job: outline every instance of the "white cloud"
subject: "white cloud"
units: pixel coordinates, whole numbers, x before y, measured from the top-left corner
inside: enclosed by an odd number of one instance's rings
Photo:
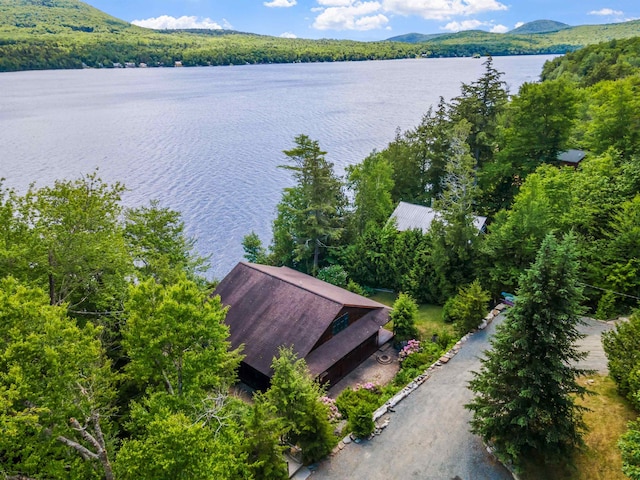
[[[298,2],[295,0],[273,0],[269,2],[264,2],[263,5],[267,7],[275,7],[286,8],[295,6]]]
[[[623,12],[618,10],[614,10],[610,8],[603,8],[599,10],[595,10],[588,12],[589,15],[608,16],[622,16]]]
[[[299,37],[293,33],[289,32],[285,32],[280,35],[281,38],[285,38],[294,39]]]
[[[350,6],[355,3],[357,3],[353,0],[317,0],[318,4],[324,7],[345,7]]]
[[[477,20],[465,20],[461,22],[454,21],[447,24],[443,27],[441,29],[453,32],[460,32],[458,31],[477,29],[478,27],[486,25],[486,22],[482,22]]]
[[[504,33],[508,31],[508,27],[500,24],[496,25],[493,21],[481,21],[474,19],[470,20],[454,21],[448,23],[440,29],[455,32],[468,30],[479,29],[480,27],[484,27],[489,28],[489,31],[493,33]]]
[[[232,29],[233,27],[224,19],[222,25],[208,18],[201,18],[194,16],[183,16],[178,18],[166,15],[163,15],[158,17],[138,20],[133,20],[131,23],[142,27],[154,29]]]
[[[515,28],[513,29],[518,28],[524,25],[526,23],[524,22],[517,22],[514,27]]]
[[[383,7],[385,11],[407,16],[414,15],[431,20],[442,20],[461,15],[470,15],[492,11],[507,10],[508,7],[496,0],[383,0]]]
[[[329,0],[318,0],[324,4],[329,4],[334,5],[326,8],[317,16],[312,26],[319,30],[370,30],[385,27],[390,20],[380,12],[382,6],[378,1]]]

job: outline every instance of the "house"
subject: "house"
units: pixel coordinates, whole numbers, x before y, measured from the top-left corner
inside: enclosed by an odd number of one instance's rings
[[[565,166],[571,166],[576,168],[585,157],[587,152],[581,150],[573,149],[569,149],[558,154],[557,159],[559,163]]]
[[[214,293],[220,295],[223,304],[229,306],[226,322],[230,329],[230,341],[233,348],[244,345],[243,353],[245,357],[241,363],[239,374],[242,381],[258,389],[266,389],[273,373],[271,367],[273,358],[277,356],[279,347],[293,347],[299,358],[304,358],[312,375],[324,383],[333,385],[371,355],[383,344],[390,340],[394,334],[382,328],[389,320],[390,309],[382,304],[286,267],[277,267],[241,262],[220,282]]]
[[[415,229],[420,229],[424,233],[428,232],[432,223],[439,215],[437,211],[429,207],[407,203],[401,201],[391,215],[390,220],[395,220],[398,231],[403,231]],[[486,223],[487,218],[482,216],[474,216],[473,223],[480,233],[485,231]]]

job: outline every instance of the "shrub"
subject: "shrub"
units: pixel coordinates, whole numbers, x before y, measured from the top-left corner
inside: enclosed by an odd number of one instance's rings
[[[467,286],[460,288],[458,294],[447,301],[443,309],[443,319],[445,322],[454,323],[456,332],[462,336],[468,332],[478,327],[486,313],[488,302],[490,297],[489,293],[483,290],[478,280]]]
[[[375,424],[372,417],[373,410],[366,404],[358,404],[352,411],[348,421],[348,429],[358,438],[366,438],[371,435],[375,428]]]
[[[378,387],[371,383],[363,385],[359,385],[352,389],[345,389],[336,399],[336,406],[343,417],[348,419],[352,415],[356,408],[363,405],[368,407],[371,412],[377,409],[381,403],[382,393]]]
[[[355,293],[362,296],[370,296],[363,286],[350,279],[347,284],[346,289],[351,292]]]
[[[347,284],[347,279],[348,275],[344,268],[340,265],[337,264],[322,268],[318,271],[317,278],[331,284],[341,287],[345,287]]]
[[[443,349],[437,344],[426,341],[420,351],[411,354],[402,362],[402,369],[416,369],[421,373],[434,363],[443,353]]]
[[[418,307],[414,299],[409,295],[401,292],[394,303],[390,317],[393,322],[394,333],[397,343],[414,338],[418,337],[418,332],[415,323],[418,311]]]

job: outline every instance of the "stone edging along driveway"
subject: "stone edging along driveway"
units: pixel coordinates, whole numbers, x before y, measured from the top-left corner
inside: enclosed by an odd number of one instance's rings
[[[468,335],[431,367],[376,411],[379,426],[385,427],[384,434],[371,441],[364,441],[355,446],[347,435],[333,455],[319,464],[313,478],[329,480],[358,479],[379,480],[414,478],[424,480],[512,480],[511,474],[488,453],[480,438],[470,433],[468,425],[471,415],[463,406],[471,400],[472,394],[466,386],[472,376],[471,372],[480,369],[480,359],[489,345],[489,339],[495,330],[497,322],[486,321],[490,327]],[[599,337],[601,332],[614,327],[610,324],[587,319],[587,324],[580,327],[580,331],[587,334],[592,345],[580,345],[583,349],[592,351],[595,363],[586,367],[606,372],[606,361],[595,348],[600,346]],[[428,388],[416,388],[430,378]],[[395,410],[391,423],[385,413]],[[448,363],[447,368],[440,368],[444,363]]]
[[[400,402],[414,391],[427,380],[428,380],[435,369],[445,364],[458,353],[464,344],[476,332],[470,332],[464,336],[447,352],[441,357],[424,372],[416,378],[390,399],[373,413],[373,420],[376,421],[395,407]],[[501,303],[496,306],[482,321],[477,330],[484,330],[493,320],[497,316],[506,308],[506,305]],[[387,426],[389,422],[384,422],[382,428]]]

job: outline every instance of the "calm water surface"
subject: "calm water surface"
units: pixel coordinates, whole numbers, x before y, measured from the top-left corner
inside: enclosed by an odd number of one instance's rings
[[[24,193],[31,181],[42,187],[58,179],[71,179],[99,168],[99,175],[107,182],[121,181],[128,189],[123,202],[129,206],[142,205],[155,198],[163,205],[182,212],[189,235],[196,237],[198,250],[205,255],[212,254],[210,276],[221,278],[242,258],[241,238],[253,230],[268,244],[271,237],[271,222],[283,188],[291,184],[289,173],[276,167],[286,159],[281,150],[292,148],[294,136],[305,133],[318,142],[341,175],[346,165],[359,162],[374,149],[382,149],[394,137],[396,128],[406,129],[417,125],[423,114],[443,96],[447,100],[459,94],[460,83],[475,81],[483,72],[482,60],[464,58],[313,64],[267,65],[203,68],[51,71],[0,73],[0,177],[5,177],[5,185]],[[513,94],[524,81],[537,81],[542,65],[551,56],[496,57],[493,64],[502,71]]]

